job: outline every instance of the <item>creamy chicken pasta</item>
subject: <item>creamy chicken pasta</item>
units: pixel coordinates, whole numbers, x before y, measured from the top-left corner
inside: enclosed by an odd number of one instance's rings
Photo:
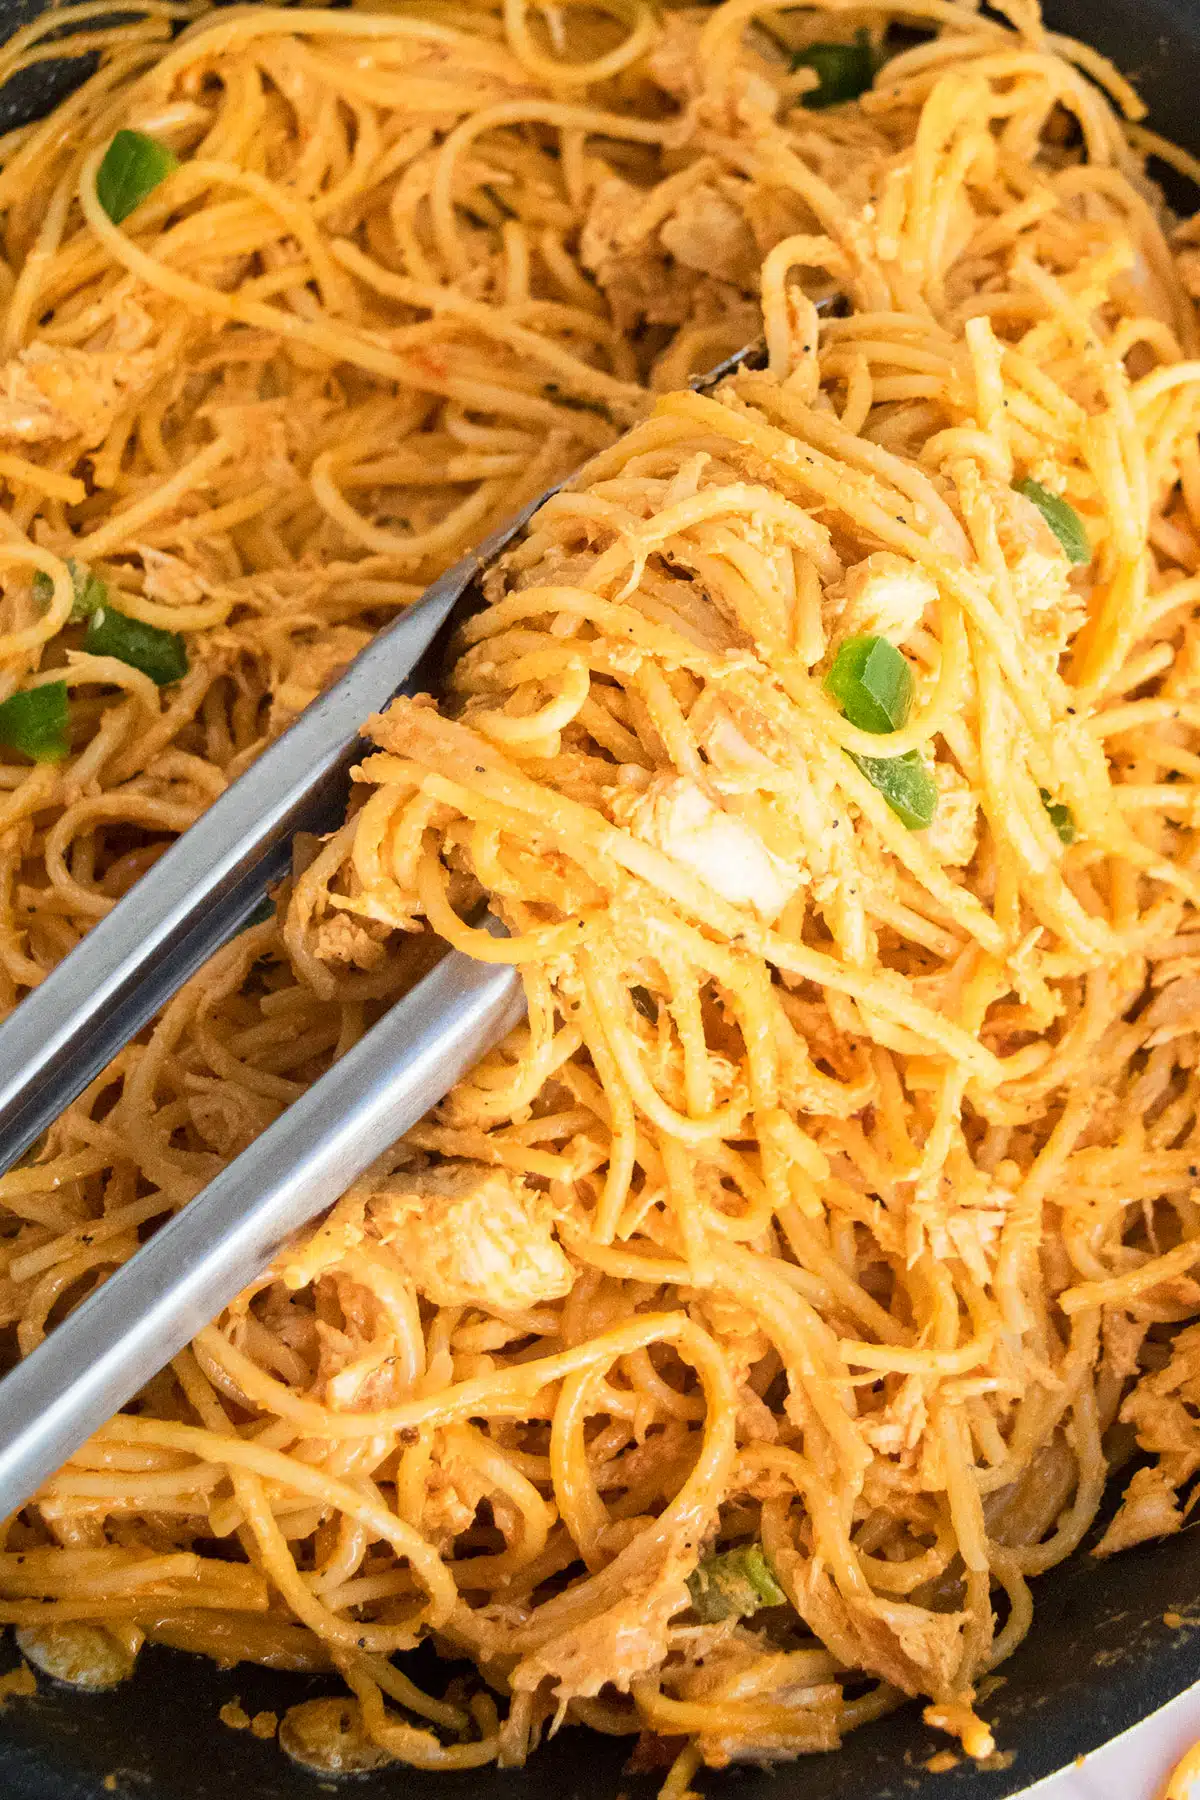
[[[317,1771],[518,1765],[564,1724],[624,1735],[677,1800],[704,1766],[796,1758],[914,1696],[963,1753],[989,1758],[986,1679],[1035,1624],[1036,1576],[1084,1545],[1111,1479],[1120,1498],[1091,1555],[1181,1529],[1200,1458],[1200,429],[1199,235],[1169,212],[1152,175],[1200,168],[1145,127],[1137,93],[1091,49],[1045,31],[1031,0],[986,15],[956,0],[890,6],[439,0],[299,11],[144,0],[115,22],[95,0],[22,28],[4,48],[0,77],[58,55],[67,23],[93,71],[47,118],[0,141],[0,580],[0,998],[12,1008],[385,623],[490,526],[585,462],[486,580],[485,605],[460,628],[446,687],[369,720],[346,823],[326,841],[297,841],[292,878],[0,1182],[0,1322],[19,1357],[305,1090],[449,944],[521,969],[529,1018],[4,1527],[0,1614],[37,1670],[91,1686],[128,1676],[145,1641],[338,1678],[339,1694],[287,1712],[282,1747]],[[709,394],[687,380],[761,334],[766,350]],[[403,1655],[427,1639],[450,1667],[428,1692]]]

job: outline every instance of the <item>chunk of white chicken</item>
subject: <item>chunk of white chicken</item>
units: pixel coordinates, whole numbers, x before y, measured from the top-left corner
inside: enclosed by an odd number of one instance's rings
[[[686,777],[658,776],[625,810],[624,822],[633,833],[691,871],[732,904],[752,907],[768,921],[777,917],[799,885],[798,871],[771,852],[748,823],[714,802],[697,783]]]
[[[679,13],[667,13],[662,22],[662,27],[647,59],[648,70],[661,88],[677,100],[684,103],[694,100],[702,93],[704,86],[704,70],[700,54],[701,24],[697,17],[685,18]]]
[[[143,595],[150,601],[166,605],[186,606],[198,603],[210,592],[210,585],[203,575],[181,557],[146,545],[136,545],[144,568]]]
[[[965,867],[974,855],[978,840],[978,805],[972,790],[957,768],[939,760],[931,769],[938,796],[936,809],[932,822],[925,830],[925,845],[942,863],[957,867]]]
[[[897,646],[903,644],[921,622],[927,607],[938,599],[937,585],[927,571],[897,553],[877,551],[849,569],[841,582],[827,591],[826,598],[830,611],[830,637],[839,638],[860,635],[880,635]]]
[[[649,228],[645,223],[645,192],[614,174],[596,183],[580,236],[579,259],[604,291],[618,326],[629,330],[640,320],[666,325],[729,319],[732,332],[750,300],[758,262],[752,235],[736,205],[712,187],[683,196],[667,218]]]
[[[550,1200],[509,1172],[471,1161],[452,1161],[417,1172],[396,1174],[371,1200],[370,1216],[382,1239],[396,1250],[418,1292],[437,1305],[460,1306],[476,1303],[503,1310],[518,1310],[566,1296],[572,1285],[574,1272],[555,1236]]]
[[[670,216],[662,224],[658,234],[663,245],[682,265],[744,288],[752,287],[761,260],[752,234],[738,206],[713,184],[702,183],[682,195]]]
[[[156,374],[156,356],[149,350],[99,351],[50,346],[36,340],[0,368],[0,439],[35,445],[77,439],[87,449],[102,442],[121,408],[150,386]]]

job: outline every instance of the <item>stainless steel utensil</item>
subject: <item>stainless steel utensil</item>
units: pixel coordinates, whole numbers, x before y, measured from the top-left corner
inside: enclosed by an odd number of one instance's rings
[[[449,954],[309,1090],[0,1382],[0,1520],[19,1507],[88,1435],[115,1412],[269,1263],[284,1241],[344,1191],[367,1166],[430,1108],[523,1015],[525,998],[514,968]]]

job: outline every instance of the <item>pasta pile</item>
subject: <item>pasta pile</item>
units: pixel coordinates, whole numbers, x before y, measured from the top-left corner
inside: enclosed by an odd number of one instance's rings
[[[592,453],[489,578],[442,697],[400,700],[372,722],[344,828],[302,845],[274,915],[232,940],[0,1184],[0,1313],[22,1353],[346,1049],[445,943],[521,967],[530,1017],[9,1523],[0,1558],[0,1616],[40,1668],[99,1684],[128,1674],[144,1640],[342,1677],[350,1697],[293,1707],[280,1741],[316,1769],[517,1765],[562,1721],[631,1734],[677,1800],[700,1768],[821,1751],[909,1695],[973,1757],[995,1751],[976,1702],[1034,1616],[1030,1581],[1084,1541],[1113,1467],[1146,1451],[1097,1553],[1180,1528],[1200,1453],[1200,1165],[1196,1063],[1200,1006],[1200,365],[1193,251],[1145,173],[1149,155],[1198,171],[1140,125],[1137,97],[1095,53],[1047,34],[1026,4],[1001,26],[950,0],[868,10],[837,5],[533,11],[507,6],[200,16],[162,5],[104,34],[101,67],[51,118],[4,143],[7,365],[0,371],[7,677],[13,690],[68,682],[70,755],[4,766],[2,962],[14,1003],[377,627],[486,527]],[[127,221],[113,224],[95,196],[96,170],[118,123],[169,143],[181,161]],[[163,685],[86,645],[102,608],[186,639],[187,673]],[[480,1677],[432,1698],[391,1659],[426,1636]],[[685,379],[762,328],[766,358],[702,395]],[[859,59],[875,79],[857,98],[829,90]],[[35,28],[9,44],[9,67],[38,54]],[[94,577],[110,598],[72,626]],[[510,935],[479,929],[485,899]]]

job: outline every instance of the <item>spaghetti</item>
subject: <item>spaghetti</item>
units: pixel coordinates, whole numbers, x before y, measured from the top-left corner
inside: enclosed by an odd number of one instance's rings
[[[489,580],[441,702],[402,700],[373,722],[346,825],[303,846],[275,914],[229,943],[0,1184],[0,1307],[21,1352],[273,1119],[448,943],[521,966],[530,1018],[11,1522],[0,1555],[0,1614],[38,1665],[70,1679],[118,1679],[147,1637],[222,1658],[341,1673],[349,1697],[294,1707],[279,1736],[319,1769],[514,1765],[563,1719],[681,1749],[663,1791],[682,1796],[700,1767],[820,1751],[910,1694],[974,1757],[992,1754],[978,1687],[1031,1628],[1031,1578],[1079,1547],[1134,1436],[1147,1453],[1098,1552],[1180,1527],[1196,1436],[1200,1159],[1197,1154],[1200,388],[1193,259],[1144,172],[1148,154],[1192,165],[1139,127],[1137,98],[1094,52],[1047,34],[1030,6],[998,25],[949,0],[905,5],[919,41],[896,44],[886,9],[727,3],[659,20],[638,4],[542,12],[507,6],[198,15],[167,5],[97,35],[101,67],[55,115],[4,143],[6,595],[0,654],[12,692],[68,684],[70,754],[5,768],[3,964],[13,1004],[382,621],[489,524],[591,453]],[[95,180],[116,125],[144,132],[180,158],[128,220],[112,222]],[[186,639],[187,672],[164,683],[87,644],[103,611]],[[425,1637],[481,1672],[472,1690],[431,1698],[391,1659]],[[684,380],[762,323],[767,360],[701,397]],[[48,52],[33,27],[10,42],[8,69]],[[826,90],[864,60],[875,83],[853,99]],[[511,933],[495,940],[470,922],[485,896]]]

